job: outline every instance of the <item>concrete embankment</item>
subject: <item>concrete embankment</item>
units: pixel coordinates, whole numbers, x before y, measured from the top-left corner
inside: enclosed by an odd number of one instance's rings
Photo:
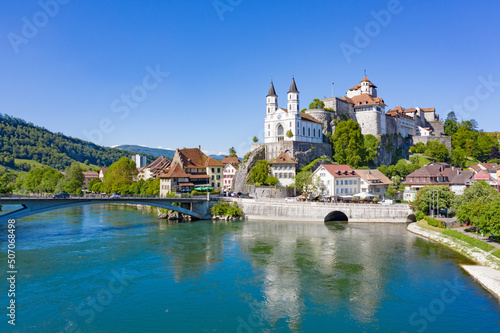
[[[343,204],[312,202],[286,202],[283,200],[230,199],[237,202],[244,212],[247,220],[253,220],[303,221],[324,222],[326,217],[330,214],[343,214],[348,220],[348,222],[388,222],[403,223],[407,222],[408,216],[412,213],[407,204],[382,205],[370,204]]]
[[[445,235],[439,232],[427,229],[420,226],[416,223],[412,223],[407,227],[408,231],[437,242],[441,243],[458,252],[478,263],[483,266],[461,265],[463,269],[476,279],[481,284],[493,294],[499,298],[500,298],[500,259],[497,258],[490,253],[470,245],[463,241],[450,236]]]

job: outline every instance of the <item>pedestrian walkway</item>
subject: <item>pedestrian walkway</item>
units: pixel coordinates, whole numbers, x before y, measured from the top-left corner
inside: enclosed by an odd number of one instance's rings
[[[495,242],[489,239],[490,234],[486,235],[485,233],[484,237],[481,236],[471,232],[467,232],[464,230],[471,228],[471,226],[461,226],[463,227],[454,228],[452,229],[458,231],[468,236],[476,239],[481,240],[493,246],[497,249],[500,249],[500,243]]]

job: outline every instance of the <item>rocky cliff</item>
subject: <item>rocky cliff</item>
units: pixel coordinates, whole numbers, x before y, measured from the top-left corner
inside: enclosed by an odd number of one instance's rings
[[[233,180],[233,191],[237,193],[242,192],[240,193],[248,194],[249,190],[246,184],[251,168],[260,160],[265,159],[265,146],[260,146],[252,151],[248,157],[240,164]]]

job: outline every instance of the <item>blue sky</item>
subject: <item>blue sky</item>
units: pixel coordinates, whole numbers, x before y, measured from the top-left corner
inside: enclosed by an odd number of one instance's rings
[[[480,128],[490,132],[500,130],[497,104],[500,98],[500,72],[498,64],[500,26],[497,22],[500,5],[499,1],[363,1],[266,1],[262,0],[138,1],[25,0],[4,2],[0,14],[0,112],[16,116],[51,130],[105,145],[134,144],[168,148],[201,146],[208,152],[225,152],[233,145],[241,156],[249,149],[251,139],[255,134],[263,141],[262,131],[265,113],[265,99],[272,76],[281,106],[286,104],[286,96],[293,73],[300,93],[301,108],[307,107],[312,99],[331,96],[331,81],[335,81],[334,96],[341,96],[362,79],[364,69],[389,108],[399,105],[405,107],[435,107],[443,119],[450,110],[456,110],[460,118],[476,118]]]

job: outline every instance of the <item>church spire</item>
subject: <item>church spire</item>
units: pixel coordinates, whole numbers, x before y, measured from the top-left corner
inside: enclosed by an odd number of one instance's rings
[[[296,93],[300,93],[299,92],[297,89],[297,87],[295,81],[293,76],[292,81],[289,92],[288,93],[292,92]]]
[[[275,90],[274,85],[272,80],[271,83],[271,84],[268,95],[267,96],[267,97],[272,96],[277,96]]]

